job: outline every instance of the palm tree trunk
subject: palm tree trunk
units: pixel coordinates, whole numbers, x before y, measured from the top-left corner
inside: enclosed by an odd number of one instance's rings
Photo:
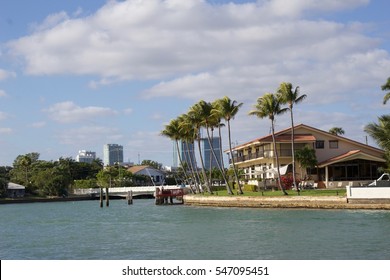
[[[234,157],[232,151],[231,140],[231,136],[230,121],[227,121],[228,125],[228,132],[229,144],[229,148],[231,156],[233,168],[234,173],[236,181],[237,181],[238,187],[239,191],[238,189],[239,194],[243,194],[243,193],[240,181],[239,181],[237,169],[236,169]]]
[[[218,128],[219,132],[219,141],[220,153],[221,165],[224,170],[225,175],[226,175],[225,168],[225,166],[223,158],[222,142],[221,131],[221,127],[219,124]]]
[[[188,182],[189,182],[188,176],[187,175],[187,171],[183,163],[183,162],[179,148],[179,141],[177,140],[175,140],[176,146],[178,152],[178,156],[180,163],[181,166],[183,170],[184,176],[185,181]],[[191,184],[190,183],[190,188],[193,193],[196,193],[196,191],[194,191]]]
[[[199,192],[201,191],[199,187],[199,181],[196,176],[197,174],[194,170],[192,157],[191,156],[191,152],[189,149],[189,144],[186,140],[185,142],[186,148],[186,153],[183,154],[186,156],[186,161],[188,162],[190,169],[192,177],[195,187],[196,191]]]
[[[197,142],[198,144],[198,148],[201,164],[202,170],[202,174],[204,181],[204,182],[209,193],[211,194],[213,193],[208,182],[207,177],[205,170],[204,160],[202,155],[201,148],[199,132],[200,133],[198,130]]]
[[[225,182],[226,186],[226,187],[228,194],[233,194],[225,173],[223,169],[223,167],[221,167],[220,163],[217,158],[211,141],[208,129],[206,127],[207,132],[207,136],[210,147],[212,154],[212,155],[215,159],[218,167]],[[211,165],[210,168],[211,170]]]
[[[293,182],[293,186],[297,191],[299,195],[300,191],[297,187],[296,184],[295,167],[295,148],[294,146],[295,142],[294,133],[295,135],[294,126],[294,122],[292,106],[290,106],[291,124],[291,130],[292,128],[291,136],[292,134],[291,138],[292,148],[291,146],[292,152],[292,168]]]
[[[273,142],[274,152],[276,160],[277,170],[278,178],[278,182],[280,190],[286,195],[288,195],[288,194],[285,190],[282,184],[281,179],[280,171],[279,160],[278,153],[276,147],[276,142],[274,132],[274,121],[275,120],[271,119],[272,136]]]

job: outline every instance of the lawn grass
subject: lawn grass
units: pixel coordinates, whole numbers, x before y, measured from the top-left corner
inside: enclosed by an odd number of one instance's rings
[[[289,190],[286,192],[291,196],[299,196],[297,195],[304,196],[345,196],[346,194],[346,190],[344,189],[319,189],[315,190],[309,189],[307,190],[303,190],[299,193],[299,195],[297,191]],[[244,194],[239,196],[268,196],[270,197],[285,196],[282,192],[278,190],[274,191],[270,190],[257,192],[249,191],[244,190]],[[199,195],[210,196],[229,196],[226,190],[213,191],[215,192],[212,194],[207,193],[201,194]],[[234,195],[237,195],[237,190],[234,190]]]

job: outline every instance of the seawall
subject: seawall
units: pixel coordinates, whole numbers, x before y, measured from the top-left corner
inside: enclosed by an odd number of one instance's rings
[[[296,208],[319,209],[361,209],[384,210],[390,210],[390,203],[371,201],[368,204],[361,201],[354,202],[350,201],[348,202],[346,197],[334,196],[315,197],[307,196],[296,196],[276,197],[244,196],[212,196],[190,195],[186,195],[183,197],[185,205],[200,206],[229,207],[267,208]]]

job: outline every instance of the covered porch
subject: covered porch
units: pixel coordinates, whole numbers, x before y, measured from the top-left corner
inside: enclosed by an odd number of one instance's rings
[[[381,172],[381,168],[385,167],[385,159],[383,158],[370,155],[359,150],[354,150],[330,159],[318,164],[318,181],[322,181],[326,188],[343,188],[347,186],[362,186],[372,182],[374,180],[380,176]]]

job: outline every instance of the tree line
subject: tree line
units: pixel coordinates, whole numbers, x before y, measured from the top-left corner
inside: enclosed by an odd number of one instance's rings
[[[151,179],[149,176],[134,174],[128,171],[126,167],[120,165],[105,167],[104,169],[101,159],[96,159],[91,163],[77,162],[71,158],[61,158],[57,161],[47,161],[39,159],[40,153],[33,152],[23,155],[19,155],[14,161],[12,167],[8,166],[0,166],[0,198],[6,194],[6,188],[9,182],[20,184],[26,187],[26,193],[30,195],[47,196],[67,196],[72,188],[120,187],[127,187],[137,185],[144,185],[151,184]],[[145,160],[140,164],[145,165],[151,165],[157,169],[162,165],[152,160]]]

